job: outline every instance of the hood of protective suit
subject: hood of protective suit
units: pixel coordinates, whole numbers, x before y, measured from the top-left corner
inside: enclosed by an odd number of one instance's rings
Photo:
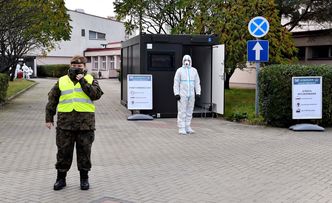
[[[183,67],[189,66],[190,68],[192,65],[192,60],[190,56],[191,55],[184,55],[183,58],[182,63]]]

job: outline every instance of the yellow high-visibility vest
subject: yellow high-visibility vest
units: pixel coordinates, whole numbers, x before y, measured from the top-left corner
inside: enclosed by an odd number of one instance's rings
[[[59,80],[59,88],[61,92],[61,94],[57,108],[59,113],[60,112],[71,112],[74,110],[78,112],[95,112],[95,107],[93,103],[89,97],[84,93],[79,82],[77,82],[75,86],[67,74],[66,76],[62,76]],[[90,84],[92,84],[93,80],[93,76],[89,74],[88,74],[83,78]]]

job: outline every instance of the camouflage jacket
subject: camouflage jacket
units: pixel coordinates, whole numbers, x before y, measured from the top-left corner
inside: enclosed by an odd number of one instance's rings
[[[74,111],[70,112],[58,112],[57,117],[57,127],[61,129],[68,130],[95,130],[95,114],[90,112],[79,112]],[[48,94],[48,102],[46,106],[46,119],[45,117],[46,122],[54,122],[54,115],[56,114],[57,104],[58,106],[60,95],[61,97],[61,92],[59,88],[59,80],[53,87]],[[100,87],[97,80],[93,80],[92,84],[87,83],[86,79],[82,79],[78,82],[80,82],[82,89],[86,95],[88,95],[92,101],[97,100],[104,94]],[[78,81],[71,80],[76,84]]]

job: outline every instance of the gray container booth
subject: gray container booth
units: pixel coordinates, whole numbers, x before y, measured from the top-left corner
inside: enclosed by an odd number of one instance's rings
[[[194,115],[201,115],[209,109],[216,113],[223,114],[224,100],[224,45],[218,45],[217,36],[211,35],[171,35],[143,34],[122,42],[121,59],[121,103],[127,107],[127,74],[151,74],[153,77],[153,110],[140,110],[140,113],[152,115],[154,117],[176,117],[177,113],[177,104],[173,92],[173,81],[176,70],[182,66],[182,58],[185,54],[189,54],[192,58],[192,66],[196,68],[200,77],[202,91],[200,99],[195,101],[195,106]]]

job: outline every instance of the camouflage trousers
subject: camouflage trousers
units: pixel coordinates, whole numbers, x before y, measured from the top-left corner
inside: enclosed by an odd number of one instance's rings
[[[91,167],[91,147],[94,140],[95,135],[93,130],[79,130],[75,131],[67,130],[63,130],[57,127],[56,132],[56,144],[58,149],[57,154],[57,161],[55,166],[58,171],[65,172],[69,170],[71,166],[73,157],[74,146],[76,143],[77,166],[78,170],[89,171]]]

